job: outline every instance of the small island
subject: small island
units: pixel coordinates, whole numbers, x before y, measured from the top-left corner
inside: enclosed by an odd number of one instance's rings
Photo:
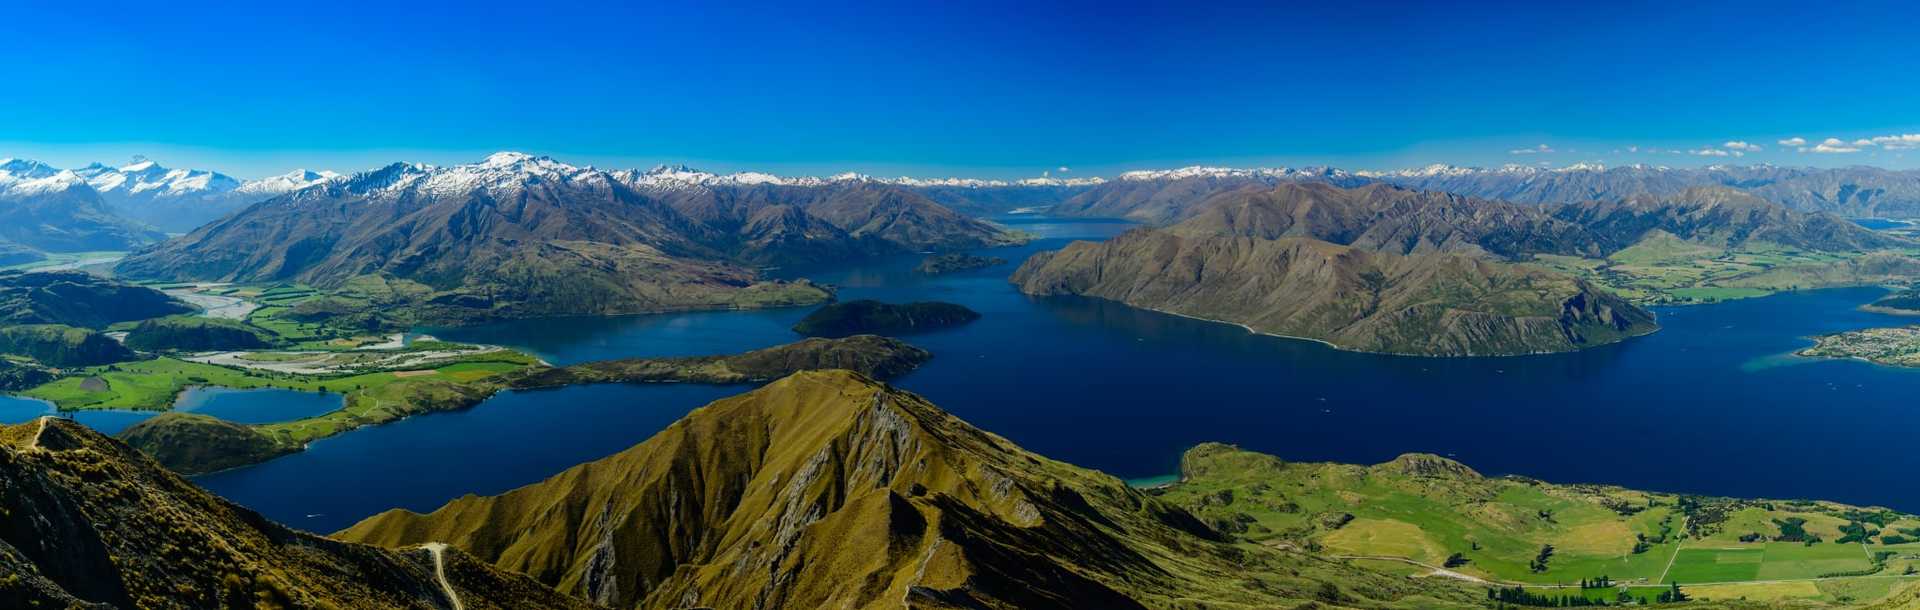
[[[1797,352],[1801,356],[1813,357],[1857,359],[1890,366],[1920,367],[1920,325],[1905,327],[1869,328],[1813,337],[1815,345]]]
[[[858,300],[849,302],[829,304],[813,312],[794,326],[793,330],[804,335],[824,337],[842,337],[860,334],[902,333],[933,330],[966,324],[979,318],[980,314],[960,305],[941,302],[920,302],[901,304],[893,304],[872,300]]]
[[[1005,264],[1008,260],[997,257],[985,257],[962,253],[946,253],[927,257],[915,269],[916,273],[932,275],[979,269]]]

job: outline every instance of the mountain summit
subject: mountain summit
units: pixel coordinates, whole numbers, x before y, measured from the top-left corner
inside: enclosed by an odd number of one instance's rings
[[[796,374],[747,394],[712,403],[632,449],[499,496],[461,498],[427,515],[390,510],[336,535],[345,539],[399,547],[437,539],[586,599],[622,608],[1139,608],[1179,606],[1290,607],[1314,597],[1363,603],[1409,595],[1414,587],[1399,579],[1268,549],[1233,547],[1191,516],[1109,476],[1042,458],[952,416],[914,395],[843,370]],[[1472,592],[1437,582],[1423,591],[1450,606],[1472,603]]]

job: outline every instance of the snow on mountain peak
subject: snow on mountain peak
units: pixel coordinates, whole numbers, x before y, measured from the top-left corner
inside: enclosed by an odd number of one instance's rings
[[[24,159],[6,158],[8,159],[0,159],[0,183],[46,178],[58,174],[59,170],[39,161]]]
[[[1116,179],[1130,181],[1175,180],[1201,177],[1216,178],[1251,178],[1296,179],[1323,176],[1339,177],[1347,175],[1345,171],[1329,168],[1303,168],[1299,169],[1282,167],[1268,168],[1239,168],[1200,166],[1189,166],[1170,170],[1140,170],[1124,172]]]
[[[545,157],[536,157],[530,154],[511,151],[503,151],[491,154],[482,161],[480,165],[492,167],[508,166],[531,161],[552,159]]]
[[[60,170],[53,174],[42,177],[11,182],[0,181],[0,191],[10,195],[32,195],[66,191],[86,184],[86,180],[81,176],[69,170]]]
[[[257,195],[271,196],[296,191],[340,178],[339,174],[329,171],[316,172],[304,169],[297,169],[287,173],[247,182],[236,188],[235,192]]]

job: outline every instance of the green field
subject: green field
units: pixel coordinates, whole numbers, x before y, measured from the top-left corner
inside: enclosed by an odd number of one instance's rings
[[[1290,462],[1210,443],[1189,451],[1182,463],[1182,480],[1156,492],[1217,528],[1249,543],[1301,549],[1368,565],[1391,567],[1396,557],[1426,565],[1391,568],[1392,573],[1419,576],[1440,567],[1502,583],[1546,584],[1533,592],[1552,597],[1581,590],[1566,586],[1603,576],[1650,598],[1671,582],[1724,599],[1868,600],[1887,595],[1897,584],[1920,581],[1920,541],[1896,545],[1835,543],[1849,523],[1865,519],[1886,524],[1870,527],[1888,535],[1920,527],[1920,518],[1878,509],[1869,510],[1826,502],[1778,502],[1656,494],[1600,485],[1557,485],[1522,479],[1482,477],[1462,465],[1436,456],[1412,455],[1374,466]],[[1785,534],[1775,520],[1796,520],[1806,536],[1819,536],[1823,542],[1769,541]],[[1589,598],[1614,600],[1617,589],[1585,590]],[[1879,568],[1870,557],[1885,557]]]
[[[26,396],[47,400],[64,410],[105,409],[162,410],[170,408],[178,394],[189,386],[201,385],[240,388],[275,387],[302,390],[350,393],[372,391],[404,379],[414,381],[433,379],[466,382],[531,364],[532,359],[516,352],[496,352],[474,356],[472,360],[440,366],[429,376],[401,377],[389,371],[338,377],[324,377],[262,372],[164,358],[89,368],[22,393]]]
[[[1791,290],[1904,282],[1909,279],[1897,270],[1914,266],[1911,260],[1896,265],[1887,262],[1920,257],[1920,251],[1897,251],[1836,253],[1803,251],[1765,243],[1751,243],[1727,250],[1655,235],[1603,259],[1553,255],[1536,255],[1530,265],[1579,276],[1602,285],[1626,297],[1642,303],[1661,304],[1707,303],[1760,296]]]

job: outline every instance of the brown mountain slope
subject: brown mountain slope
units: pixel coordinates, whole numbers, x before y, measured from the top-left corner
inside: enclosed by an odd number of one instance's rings
[[[345,539],[395,546],[442,539],[506,569],[523,572],[565,591],[622,608],[991,608],[1292,607],[1308,601],[1370,607],[1392,599],[1413,607],[1463,607],[1483,597],[1457,584],[1394,578],[1273,549],[1229,546],[1188,516],[1107,476],[1041,458],[946,414],[920,398],[846,371],[805,372],[702,408],[639,446],[497,497],[463,497],[430,514],[385,512],[336,535]]]
[[[0,428],[0,532],[0,608],[288,608],[501,609],[590,607],[519,576],[492,569],[457,551],[443,554],[450,587],[443,588],[433,555],[421,548],[391,550],[335,541],[286,528],[218,498],[162,468],[134,450],[73,422],[47,418]]]
[[[1617,341],[1656,329],[1652,314],[1575,278],[1459,254],[1401,256],[1303,238],[1264,239],[1244,237],[1182,235],[1174,230],[1135,230],[1103,243],[1076,242],[1061,250],[1033,255],[1010,279],[1026,294],[1091,296],[1177,314],[1241,324],[1253,331],[1321,340],[1341,349],[1432,356],[1485,356],[1567,351]]]
[[[1613,244],[1632,245],[1656,229],[1693,243],[1726,248],[1757,242],[1817,251],[1859,251],[1920,245],[1910,240],[1868,229],[1829,213],[1800,213],[1731,187],[1694,187],[1672,196],[1637,195],[1624,199],[1565,205],[1551,210],[1555,218],[1583,226]]]
[[[1180,170],[1153,172],[1131,172],[1082,191],[1051,207],[1049,213],[1058,216],[1120,218],[1156,225],[1172,224],[1188,217],[1209,197],[1222,193],[1245,189],[1260,190],[1287,184],[1307,182],[1323,182],[1347,186],[1358,186],[1370,180],[1328,168],[1308,168],[1296,170],[1210,170],[1206,168],[1187,168]]]
[[[646,173],[618,172],[615,177],[664,203],[718,235],[711,243],[741,260],[762,264],[789,264],[826,261],[911,251],[968,249],[1018,243],[1022,238],[997,226],[954,211],[909,188],[861,179],[836,180],[816,185],[757,184],[667,188],[649,187]]]
[[[1246,188],[1218,193],[1197,204],[1187,219],[1169,228],[1174,233],[1192,236],[1226,235],[1263,238],[1304,237],[1371,250],[1404,254],[1439,252],[1486,253],[1504,257],[1539,254],[1599,255],[1610,246],[1579,225],[1554,219],[1538,208],[1432,192],[1412,191],[1378,183],[1351,189],[1320,183],[1290,183],[1268,188]]]

